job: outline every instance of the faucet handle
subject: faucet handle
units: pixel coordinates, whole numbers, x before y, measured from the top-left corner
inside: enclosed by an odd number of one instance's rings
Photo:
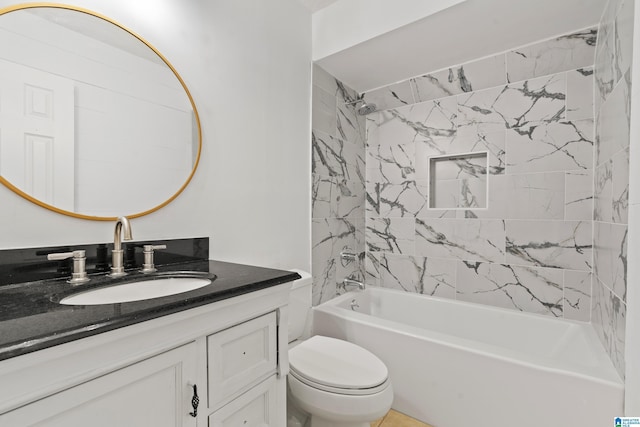
[[[57,253],[53,253],[47,254],[47,259],[50,260],[62,260],[67,259],[73,257],[74,259],[77,258],[84,258],[86,253],[85,250],[76,250],[76,251]]]
[[[357,260],[358,257],[356,253],[349,252],[347,251],[341,251],[340,254],[341,259],[345,261],[353,261]]]
[[[73,270],[71,278],[67,282],[74,284],[79,284],[87,282],[90,280],[88,277],[85,269],[86,265],[86,254],[85,250],[76,250],[71,252],[53,253],[47,255],[47,260],[62,260],[70,258],[73,258]]]
[[[161,245],[143,245],[143,249],[144,259],[143,267],[141,271],[144,273],[149,273],[157,271],[154,265],[154,250],[166,249],[168,247],[163,244]]]

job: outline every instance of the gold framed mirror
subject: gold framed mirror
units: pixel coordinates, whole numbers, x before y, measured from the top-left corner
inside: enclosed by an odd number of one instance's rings
[[[191,94],[177,71],[159,51],[135,33],[103,15],[75,6],[46,3],[30,3],[0,9],[0,87],[0,182],[17,194],[40,206],[65,215],[92,220],[115,220],[119,215],[134,218],[149,214],[171,203],[189,184],[199,164],[202,142],[200,120]]]

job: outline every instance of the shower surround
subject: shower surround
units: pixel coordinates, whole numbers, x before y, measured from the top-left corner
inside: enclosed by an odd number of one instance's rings
[[[377,103],[384,110],[368,117],[367,159],[366,282],[414,292],[583,321],[590,321],[592,269],[593,155],[594,150],[593,71],[597,29],[591,28],[399,83],[364,94],[365,101]],[[486,151],[489,165],[483,170],[462,159],[454,163],[454,170],[448,172],[463,184],[451,187],[451,196],[457,209],[431,209],[428,204],[429,176],[427,167],[430,156],[450,155]],[[486,190],[488,194],[487,208],[477,207]]]
[[[360,138],[363,125],[354,108],[345,109],[357,96],[318,67],[314,68],[314,188],[313,251],[314,305],[332,298],[339,292],[335,284],[351,273],[364,277],[367,284],[592,323],[620,374],[624,378],[624,290],[626,286],[626,212],[628,188],[628,120],[631,23],[620,18],[633,16],[632,1],[611,1],[599,27],[589,28],[393,84],[363,94],[365,102],[377,104],[379,111],[366,117],[367,138]],[[484,168],[461,159],[453,162],[447,169],[450,187],[447,209],[429,208],[429,157],[434,156],[487,152],[488,165]],[[349,110],[350,137],[341,137],[341,110]],[[359,263],[346,263],[338,256],[343,249],[360,254]],[[477,207],[487,191],[487,208]],[[334,134],[319,130],[325,121]]]
[[[595,95],[596,127],[594,208],[594,270],[592,316],[592,323],[620,374],[624,377],[625,361],[624,362],[627,282],[627,244],[629,189],[629,169],[631,70],[634,4],[633,0],[611,0],[602,17],[596,50],[595,75],[596,88]]]
[[[332,77],[318,66],[314,66],[313,73],[312,138],[312,247],[313,303],[315,305],[335,297],[337,291],[336,284],[347,277],[363,278],[360,269],[361,262],[341,258],[340,252],[354,253],[360,258],[364,256],[365,196],[365,117],[357,114],[356,102],[357,93]]]

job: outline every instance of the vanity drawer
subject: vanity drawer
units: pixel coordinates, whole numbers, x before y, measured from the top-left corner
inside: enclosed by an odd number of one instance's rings
[[[275,374],[262,383],[258,385],[212,414],[208,418],[208,423],[209,427],[276,427],[276,423],[278,410],[277,403],[277,391]]]
[[[272,312],[207,337],[207,346],[209,399],[209,407],[214,410],[230,397],[275,372],[277,365],[276,313]]]

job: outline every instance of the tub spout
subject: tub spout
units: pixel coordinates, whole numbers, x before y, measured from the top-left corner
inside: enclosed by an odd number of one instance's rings
[[[347,278],[345,278],[342,283],[344,288],[347,289],[348,286],[356,286],[358,289],[363,290],[365,289],[365,284],[362,282],[355,280]]]

